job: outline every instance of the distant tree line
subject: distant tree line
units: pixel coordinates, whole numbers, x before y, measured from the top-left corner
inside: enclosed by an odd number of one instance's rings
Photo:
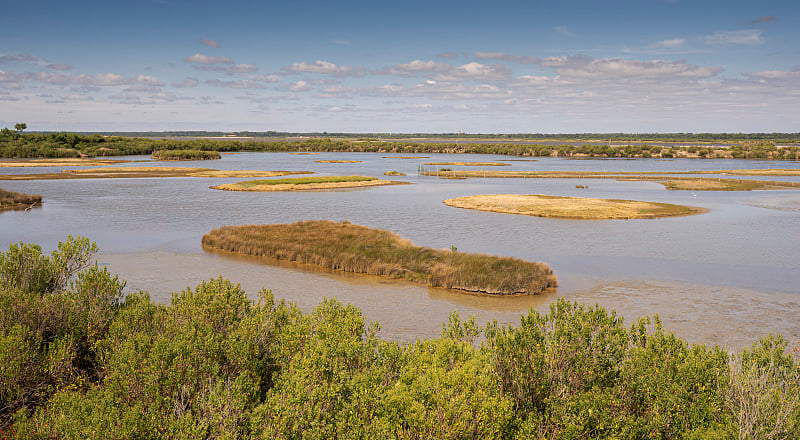
[[[570,157],[647,158],[697,157],[702,158],[783,159],[798,159],[800,146],[778,146],[771,140],[751,140],[746,137],[755,135],[736,135],[736,142],[727,147],[707,146],[667,146],[642,143],[621,146],[597,143],[566,143],[559,145],[532,143],[494,142],[490,143],[385,141],[374,139],[312,138],[299,140],[247,140],[154,138],[115,136],[61,132],[55,133],[23,133],[20,129],[13,131],[6,128],[0,131],[0,157],[15,158],[95,157],[99,156],[149,155],[158,150],[196,150],[226,152],[233,151],[319,151],[402,153],[471,153],[542,157],[547,156]]]

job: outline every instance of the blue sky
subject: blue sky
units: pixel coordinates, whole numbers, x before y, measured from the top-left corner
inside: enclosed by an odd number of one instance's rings
[[[26,121],[30,130],[129,131],[191,130],[256,131],[543,133],[607,132],[800,132],[800,5],[795,1],[715,1],[687,0],[585,1],[310,1],[216,2],[180,0],[30,1],[4,4],[0,18],[0,127]]]

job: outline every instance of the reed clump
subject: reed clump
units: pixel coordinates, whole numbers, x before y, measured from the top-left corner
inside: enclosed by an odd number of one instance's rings
[[[41,203],[43,196],[39,195],[32,195],[14,192],[0,188],[0,211],[7,210],[27,209],[32,207],[39,203]]]
[[[391,176],[406,176],[406,174],[395,170],[391,170],[393,171],[388,171],[384,173],[384,175]]]
[[[551,269],[544,263],[526,261],[519,259],[436,249],[417,246],[391,232],[343,222],[313,220],[286,224],[230,226],[215,229],[203,236],[202,243],[205,248],[299,262],[347,272],[362,273],[403,279],[449,289],[500,295],[517,294],[537,294],[557,285],[557,280]]]
[[[216,151],[199,150],[189,149],[183,149],[179,150],[159,150],[152,153],[151,158],[156,160],[173,161],[179,161],[183,160],[187,161],[198,160],[210,160],[221,159],[220,153]]]

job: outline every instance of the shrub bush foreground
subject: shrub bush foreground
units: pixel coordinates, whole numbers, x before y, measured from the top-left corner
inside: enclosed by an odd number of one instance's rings
[[[483,329],[453,313],[438,338],[403,344],[378,339],[379,324],[367,325],[359,309],[327,298],[308,314],[262,290],[254,303],[239,286],[218,277],[173,295],[170,304],[155,304],[144,291],[123,296],[124,282],[89,261],[97,248],[85,238],[70,238],[47,257],[35,244],[11,245],[0,259],[0,438],[50,439],[263,438],[421,438],[688,439],[800,438],[800,369],[782,336],[766,337],[734,355],[718,347],[689,344],[662,328],[658,318],[639,320],[628,328],[614,312],[558,300],[546,315],[531,310],[516,327],[490,323]]]

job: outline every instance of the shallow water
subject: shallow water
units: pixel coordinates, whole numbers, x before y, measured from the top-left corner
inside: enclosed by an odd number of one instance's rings
[[[19,241],[40,243],[48,251],[68,234],[89,236],[102,249],[97,260],[128,281],[128,290],[148,289],[155,300],[169,301],[170,293],[220,274],[242,284],[254,299],[261,286],[309,311],[324,297],[334,297],[362,308],[367,319],[381,321],[383,337],[406,340],[437,335],[451,310],[474,315],[481,322],[493,319],[514,324],[531,306],[543,312],[557,296],[616,309],[629,322],[639,316],[659,313],[668,328],[693,341],[738,347],[771,332],[780,332],[791,339],[800,339],[796,316],[800,315],[800,191],[707,192],[669,191],[654,182],[622,182],[606,179],[488,179],[445,180],[417,175],[418,166],[428,162],[467,161],[494,161],[510,163],[504,170],[664,171],[671,172],[749,168],[800,168],[800,163],[728,160],[572,160],[543,157],[531,162],[495,155],[430,155],[422,159],[385,159],[381,153],[324,153],[313,155],[293,155],[286,153],[238,153],[214,161],[182,162],[178,165],[226,169],[308,170],[324,175],[380,175],[394,169],[409,175],[390,178],[415,184],[330,192],[254,193],[214,191],[209,186],[243,180],[226,178],[170,178],[0,182],[0,188],[46,196],[42,208],[27,212],[0,213],[0,247]],[[560,279],[557,292],[538,297],[498,298],[458,293],[378,278],[328,273],[295,266],[277,265],[203,252],[199,239],[212,228],[228,224],[281,223],[307,219],[342,220],[393,231],[419,245],[504,255],[549,263]],[[641,200],[692,205],[710,209],[707,214],[666,219],[586,221],[551,219],[466,210],[445,206],[441,200],[467,195],[497,193],[537,194]],[[1,173],[53,172],[62,168],[5,169]],[[314,160],[355,159],[361,163],[321,164]],[[154,162],[147,165],[175,166],[175,162]]]

